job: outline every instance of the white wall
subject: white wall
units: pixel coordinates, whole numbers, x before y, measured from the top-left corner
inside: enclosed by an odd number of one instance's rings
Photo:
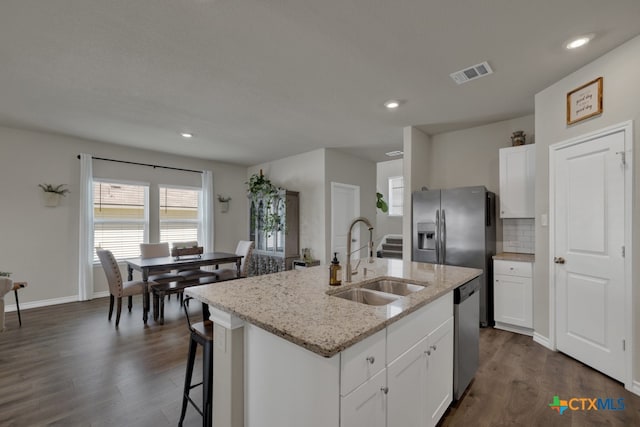
[[[331,202],[330,185],[331,181],[360,186],[361,214],[370,219],[375,218],[375,163],[332,149],[322,149],[252,166],[247,171],[247,178],[262,169],[264,174],[275,185],[300,192],[300,246],[311,248],[312,255],[324,265],[330,258],[331,218]],[[362,239],[368,239],[368,234],[362,234]]]
[[[429,177],[427,186],[431,189],[440,189],[482,185],[497,195],[496,217],[497,225],[496,232],[497,252],[501,252],[503,245],[503,231],[502,222],[499,218],[499,149],[511,146],[511,134],[517,130],[523,130],[527,136],[527,143],[534,142],[534,115],[528,115],[522,117],[498,122],[462,130],[438,134],[431,137],[431,154],[428,164]]]
[[[536,95],[535,102],[536,162],[536,217],[549,212],[549,145],[632,119],[635,123],[634,136],[634,162],[635,166],[633,216],[636,220],[633,231],[633,267],[640,265],[640,228],[637,223],[640,206],[640,174],[637,169],[640,165],[640,133],[637,126],[640,119],[640,87],[637,70],[640,69],[640,37],[637,37],[573,73]],[[540,226],[540,221],[536,221],[536,259],[534,275],[534,330],[543,337],[549,337],[549,228]],[[598,77],[604,77],[603,96],[603,114],[571,126],[566,126],[566,93]],[[636,356],[640,354],[640,310],[634,310],[634,335]],[[634,307],[640,306],[640,290],[634,272]],[[635,380],[640,379],[640,357],[636,357],[635,370]]]
[[[431,137],[414,127],[405,127],[403,130],[403,147],[404,155],[403,159],[404,193],[404,206],[408,207],[412,206],[412,192],[419,190],[424,186],[427,186],[429,177],[428,165],[431,158]],[[411,215],[403,215],[403,260],[412,260],[412,222]]]
[[[13,272],[13,278],[30,282],[28,286],[21,294],[21,301],[28,307],[30,303],[61,299],[72,299],[77,295],[78,231],[79,153],[88,153],[94,156],[200,170],[213,170],[214,193],[233,197],[229,213],[222,214],[215,203],[215,249],[234,251],[238,240],[246,236],[246,210],[241,203],[245,197],[246,167],[166,154],[58,135],[0,127],[0,198],[2,202],[0,228],[0,270]],[[94,161],[96,173],[105,176],[115,173],[122,179],[140,178],[149,182],[169,183],[175,179],[198,185],[199,175],[193,176],[144,167],[126,167],[112,163]],[[56,208],[45,207],[38,184],[45,183],[66,184],[71,191]],[[95,268],[95,292],[107,291],[106,281],[101,268]]]
[[[248,168],[245,180],[262,169],[265,176],[275,185],[293,191],[299,192],[300,210],[300,248],[311,248],[312,256],[324,263],[326,250],[325,227],[325,149],[320,149],[274,161],[260,164]],[[249,201],[245,196],[245,211],[249,209]]]
[[[385,202],[389,203],[389,185],[388,180],[390,177],[403,176],[403,158],[377,163],[377,175],[376,179],[377,185],[377,192],[383,194]],[[402,216],[393,216],[376,209],[376,234],[382,237],[387,234],[402,234]],[[405,210],[407,212],[411,215],[409,210]]]
[[[373,223],[376,217],[376,163],[332,149],[325,149],[325,196],[326,200],[325,213],[325,240],[327,244],[325,255],[327,261],[331,259],[330,249],[331,233],[331,181],[360,187],[360,215],[365,217]],[[360,242],[364,243],[368,241],[369,235],[367,227],[360,225]],[[374,228],[374,237],[378,243],[380,237],[379,230]],[[365,257],[366,252],[363,248],[361,255]]]
[[[533,142],[534,124],[534,115],[529,115],[522,117],[457,131],[439,134],[431,136],[431,156],[429,164],[428,188],[452,188],[469,186],[484,185],[491,192],[499,193],[499,148],[512,146],[510,138],[513,131],[524,130],[527,136],[527,143]]]

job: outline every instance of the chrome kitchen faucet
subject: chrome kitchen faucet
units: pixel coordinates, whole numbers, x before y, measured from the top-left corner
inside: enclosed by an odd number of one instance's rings
[[[357,217],[351,223],[348,231],[347,240],[346,257],[345,282],[351,282],[352,273],[351,264],[351,253],[352,231],[356,223],[360,222],[364,222],[368,226],[369,234],[369,240],[368,244],[369,252],[368,262],[371,263],[373,262],[373,227],[368,219],[364,217]]]

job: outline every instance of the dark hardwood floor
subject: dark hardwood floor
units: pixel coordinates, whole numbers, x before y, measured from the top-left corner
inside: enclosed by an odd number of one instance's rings
[[[107,321],[108,298],[22,311],[23,327],[19,329],[16,313],[6,313],[6,332],[0,334],[0,426],[175,426],[179,417],[188,339],[186,323],[175,296],[165,307],[165,325],[159,325],[150,320],[147,329],[142,325],[141,300],[134,298],[134,313],[123,312],[119,329]],[[492,329],[482,329],[481,334],[481,366],[470,388],[460,402],[450,408],[442,422],[441,426],[640,426],[640,398],[626,391],[622,385],[562,354],[552,352],[535,343],[528,337]],[[561,415],[548,408],[555,394],[564,399],[579,397],[625,399],[625,411],[566,411]],[[199,426],[201,417],[190,406],[184,426]],[[199,363],[193,373],[199,377],[202,368]],[[199,304],[192,305],[191,310],[199,313]],[[200,389],[193,390],[200,397]]]
[[[460,401],[451,406],[441,423],[440,427],[469,426],[570,426],[576,427],[591,426],[640,426],[640,397],[625,390],[623,385],[569,357],[559,352],[553,352],[534,342],[531,337],[490,328],[481,329],[480,352],[480,366],[475,378]],[[621,411],[577,411],[567,410],[561,415],[549,407],[555,395],[564,400],[575,398],[613,398],[615,403],[619,397],[624,399],[625,409]]]
[[[115,313],[111,322],[107,321],[108,298],[21,311],[23,326],[18,329],[17,314],[7,312],[6,321],[7,330],[0,334],[0,426],[39,426],[43,425],[66,426],[176,426],[179,418],[189,336],[184,316],[175,297],[168,301],[165,310],[165,325],[158,325],[150,318],[147,329],[143,327],[141,297],[134,297],[133,313],[128,313],[125,300],[119,330],[114,327]],[[184,426],[201,426],[201,418],[193,408],[189,407]],[[201,352],[199,348],[193,382],[201,379]],[[200,318],[200,304],[191,304],[191,311]],[[196,397],[201,397],[201,388],[192,390]]]

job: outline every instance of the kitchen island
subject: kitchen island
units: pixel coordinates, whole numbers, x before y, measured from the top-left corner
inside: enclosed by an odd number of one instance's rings
[[[425,385],[429,374],[449,388],[441,391],[447,396],[436,397],[433,402],[437,410],[429,415],[440,417],[451,400],[453,341],[453,289],[479,276],[482,270],[376,258],[373,263],[362,262],[352,283],[330,288],[328,267],[322,266],[189,288],[186,293],[210,305],[211,319],[215,322],[213,415],[215,426],[300,426],[403,425],[394,419],[395,414],[420,417],[425,405],[411,405],[413,395],[431,388]],[[331,294],[386,278],[425,286],[422,290],[399,298],[387,305],[372,306],[336,297]],[[410,382],[399,387],[393,387],[395,371],[400,381]],[[412,373],[405,378],[400,375],[404,372]],[[436,352],[440,366],[435,360]]]

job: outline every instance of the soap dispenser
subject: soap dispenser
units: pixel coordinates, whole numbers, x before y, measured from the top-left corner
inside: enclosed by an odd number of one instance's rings
[[[330,270],[330,286],[337,286],[341,285],[341,267],[337,258],[337,252],[335,252],[333,260],[331,261]]]

